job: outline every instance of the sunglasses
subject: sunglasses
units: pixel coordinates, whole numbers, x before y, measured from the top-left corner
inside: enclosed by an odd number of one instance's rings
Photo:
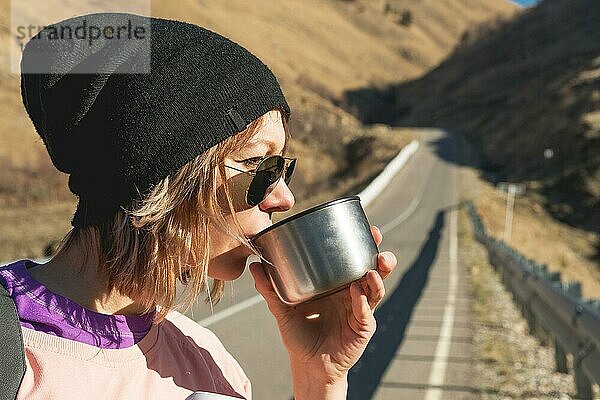
[[[225,166],[234,170],[248,174],[253,177],[246,191],[246,201],[249,206],[253,206],[257,205],[265,199],[275,188],[279,180],[283,177],[286,184],[290,183],[292,174],[294,170],[296,162],[296,158],[290,158],[277,155],[262,158],[257,166],[254,170],[246,171],[231,166],[225,165]]]

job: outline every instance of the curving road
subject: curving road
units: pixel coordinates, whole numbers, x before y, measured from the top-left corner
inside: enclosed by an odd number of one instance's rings
[[[391,182],[387,190],[365,208],[370,223],[379,226],[385,235],[380,249],[394,251],[399,261],[398,270],[386,280],[386,296],[376,312],[378,329],[367,349],[350,374],[348,399],[454,399],[475,398],[474,383],[470,381],[471,348],[470,303],[466,275],[458,259],[457,228],[457,206],[459,201],[458,144],[451,134],[437,130],[425,130],[423,134],[420,148]],[[188,315],[213,330],[240,363],[252,381],[254,399],[292,399],[292,389],[287,357],[274,322],[265,305],[256,294],[250,274],[247,270],[232,286],[228,284],[224,298],[211,315],[208,305],[200,305]]]

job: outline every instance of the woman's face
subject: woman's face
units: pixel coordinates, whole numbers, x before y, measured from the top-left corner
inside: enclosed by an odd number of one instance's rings
[[[231,194],[236,215],[245,236],[249,238],[271,225],[273,212],[281,212],[289,210],[294,204],[294,197],[284,180],[280,179],[275,188],[262,202],[253,207],[247,205],[245,200],[246,190],[252,178],[251,175],[226,167],[227,181],[219,186],[217,195],[220,201],[224,201],[223,185],[227,185]],[[225,158],[225,164],[240,170],[246,171],[255,169],[260,158],[270,155],[281,155],[285,145],[285,133],[280,113],[276,111],[271,111],[267,113],[262,127],[250,140],[245,147]],[[242,274],[245,267],[246,258],[253,253],[235,239],[212,226],[210,228],[211,240],[210,251],[211,257],[208,269],[208,275],[214,278],[224,280],[234,280]],[[235,233],[235,225],[231,215],[226,215],[226,219],[231,228]]]

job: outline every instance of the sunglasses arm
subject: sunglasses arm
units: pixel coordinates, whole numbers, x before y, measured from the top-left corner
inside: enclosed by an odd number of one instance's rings
[[[225,165],[225,167],[238,171],[238,172],[247,173],[253,176],[255,175],[255,171],[247,171],[243,170],[227,165]]]

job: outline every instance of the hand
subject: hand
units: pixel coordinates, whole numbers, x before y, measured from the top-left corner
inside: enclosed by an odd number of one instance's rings
[[[377,271],[370,271],[362,278],[341,291],[314,301],[293,306],[283,303],[278,297],[261,263],[254,263],[249,267],[255,282],[256,289],[264,298],[270,311],[276,319],[283,342],[289,354],[291,363],[302,364],[303,369],[313,372],[311,379],[329,383],[347,376],[347,372],[359,359],[376,329],[376,323],[373,312],[385,294],[383,280],[393,271],[397,264],[396,256],[391,252],[383,252],[379,254]],[[382,240],[382,235],[377,227],[371,226],[371,232],[378,247]],[[318,314],[318,318],[310,319],[305,317]]]

